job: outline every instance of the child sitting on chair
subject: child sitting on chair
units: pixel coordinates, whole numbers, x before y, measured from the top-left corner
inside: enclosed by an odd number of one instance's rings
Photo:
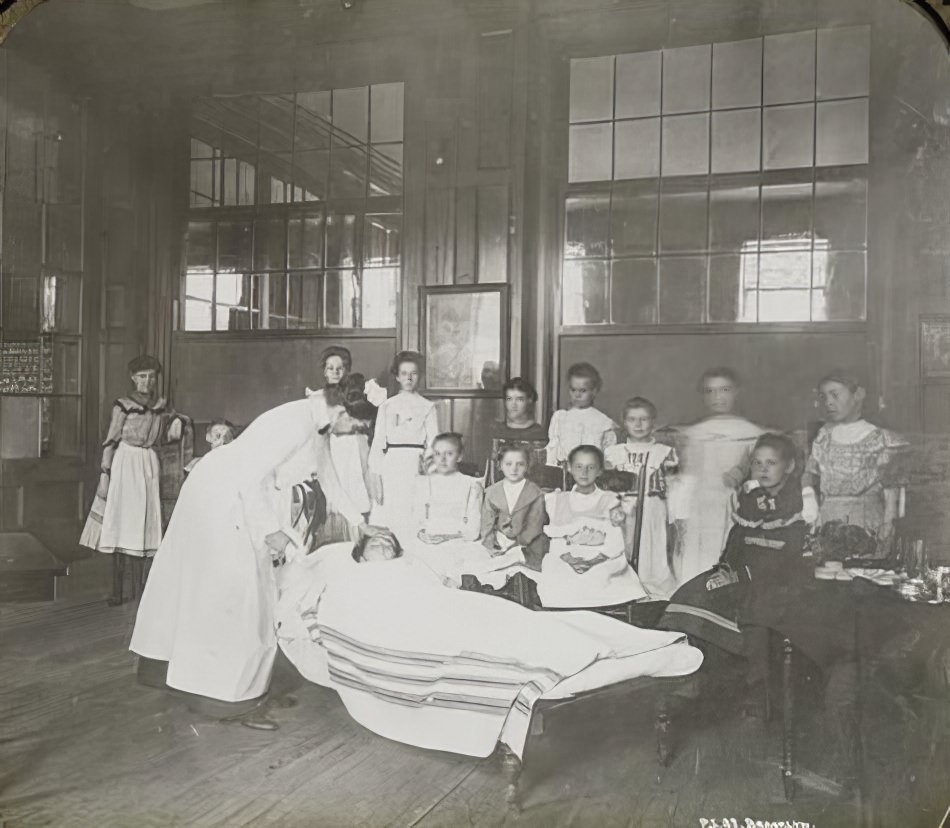
[[[427,545],[440,545],[452,540],[475,541],[479,538],[480,517],[483,493],[481,484],[478,480],[460,472],[458,468],[463,456],[463,441],[461,435],[453,432],[445,432],[436,436],[432,446],[432,466],[428,474],[416,479],[416,493],[413,509],[413,526],[417,527],[416,538]]]
[[[231,423],[224,419],[216,419],[210,423],[206,432],[205,439],[210,446],[210,450],[214,450],[233,441],[236,435],[236,427]],[[192,459],[183,469],[186,475],[193,471],[195,467],[204,455]]]
[[[627,436],[626,442],[609,447],[605,452],[606,468],[633,473],[647,476],[643,490],[646,498],[640,510],[635,498],[627,498],[624,502],[627,518],[624,528],[627,559],[630,561],[635,543],[636,517],[627,507],[637,508],[641,516],[637,569],[641,582],[649,587],[651,594],[667,599],[677,586],[669,562],[669,548],[670,520],[667,505],[667,475],[675,473],[678,463],[676,452],[672,447],[659,443],[653,434],[658,410],[653,403],[642,397],[634,397],[625,403],[623,411],[623,426]]]
[[[733,524],[721,562],[706,582],[707,591],[738,583],[736,613],[749,666],[746,682],[749,695],[748,708],[757,712],[768,674],[768,621],[782,611],[792,596],[807,530],[802,515],[802,495],[796,472],[796,449],[791,439],[781,434],[767,433],[758,438],[751,456],[751,476],[734,496]]]
[[[544,531],[550,539],[550,549],[544,559],[538,583],[538,593],[544,608],[591,608],[613,606],[644,598],[646,594],[637,575],[629,565],[624,554],[624,538],[622,528],[626,517],[614,494],[600,490],[596,481],[603,471],[604,457],[599,447],[582,444],[571,451],[568,459],[570,472],[576,484],[570,492],[557,491],[546,496],[546,508],[551,521]]]
[[[593,406],[594,402],[602,386],[602,379],[597,369],[589,363],[583,362],[572,365],[568,370],[567,377],[571,406],[566,409],[556,411],[552,417],[549,428],[547,454],[547,464],[554,466],[562,465],[567,461],[572,450],[579,445],[592,445],[602,452],[617,442],[617,425],[605,414]]]
[[[517,548],[521,548],[526,567],[536,570],[540,570],[546,544],[543,532],[547,519],[543,492],[536,484],[526,479],[530,458],[530,448],[521,443],[510,443],[502,446],[499,452],[498,460],[503,479],[486,488],[482,509],[480,533],[484,547],[494,556],[502,556]]]

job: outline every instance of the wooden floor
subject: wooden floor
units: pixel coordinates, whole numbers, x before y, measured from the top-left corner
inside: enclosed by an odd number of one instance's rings
[[[842,802],[821,778],[805,776],[806,788],[794,804],[784,803],[779,775],[779,725],[741,719],[729,711],[728,699],[712,706],[691,704],[679,715],[680,737],[672,767],[661,769],[655,761],[651,711],[631,709],[621,697],[547,718],[545,735],[529,740],[521,817],[508,814],[504,802],[504,782],[499,763],[412,748],[377,737],[352,721],[334,692],[297,681],[297,707],[274,712],[282,728],[274,734],[198,718],[175,695],[137,685],[128,644],[135,606],[108,608],[103,601],[73,599],[48,605],[0,606],[0,828],[27,826],[484,826],[701,826],[700,818],[799,820],[821,827],[858,825],[859,808]],[[931,814],[901,824],[938,825]]]

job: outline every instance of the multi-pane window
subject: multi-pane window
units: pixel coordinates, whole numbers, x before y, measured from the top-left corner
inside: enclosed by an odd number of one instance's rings
[[[818,322],[864,319],[866,293],[869,30],[867,26],[785,34],[736,42],[573,60],[571,67],[570,127],[562,295],[563,325]]]
[[[403,123],[403,83],[388,84],[293,95],[204,100],[196,104],[191,145],[191,213],[186,235],[183,328],[192,331],[395,327],[401,263]]]

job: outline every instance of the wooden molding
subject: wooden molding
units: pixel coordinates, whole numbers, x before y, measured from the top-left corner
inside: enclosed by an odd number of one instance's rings
[[[946,45],[950,50],[950,0],[901,0],[912,6],[929,19],[942,35]]]
[[[9,35],[13,28],[22,18],[45,0],[6,0],[6,2],[0,2],[0,45],[4,42]]]

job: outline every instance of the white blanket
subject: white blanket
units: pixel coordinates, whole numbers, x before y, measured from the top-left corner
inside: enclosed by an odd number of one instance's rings
[[[439,577],[420,562],[407,560],[357,564],[349,557],[349,544],[331,546],[286,568],[277,612],[279,645],[307,679],[338,691],[352,718],[380,735],[416,746],[487,757],[500,740],[521,756],[534,703],[542,697],[560,697],[639,676],[672,676],[693,673],[703,658],[680,634],[642,630],[590,612],[534,613],[513,603],[485,595],[444,588]]]

